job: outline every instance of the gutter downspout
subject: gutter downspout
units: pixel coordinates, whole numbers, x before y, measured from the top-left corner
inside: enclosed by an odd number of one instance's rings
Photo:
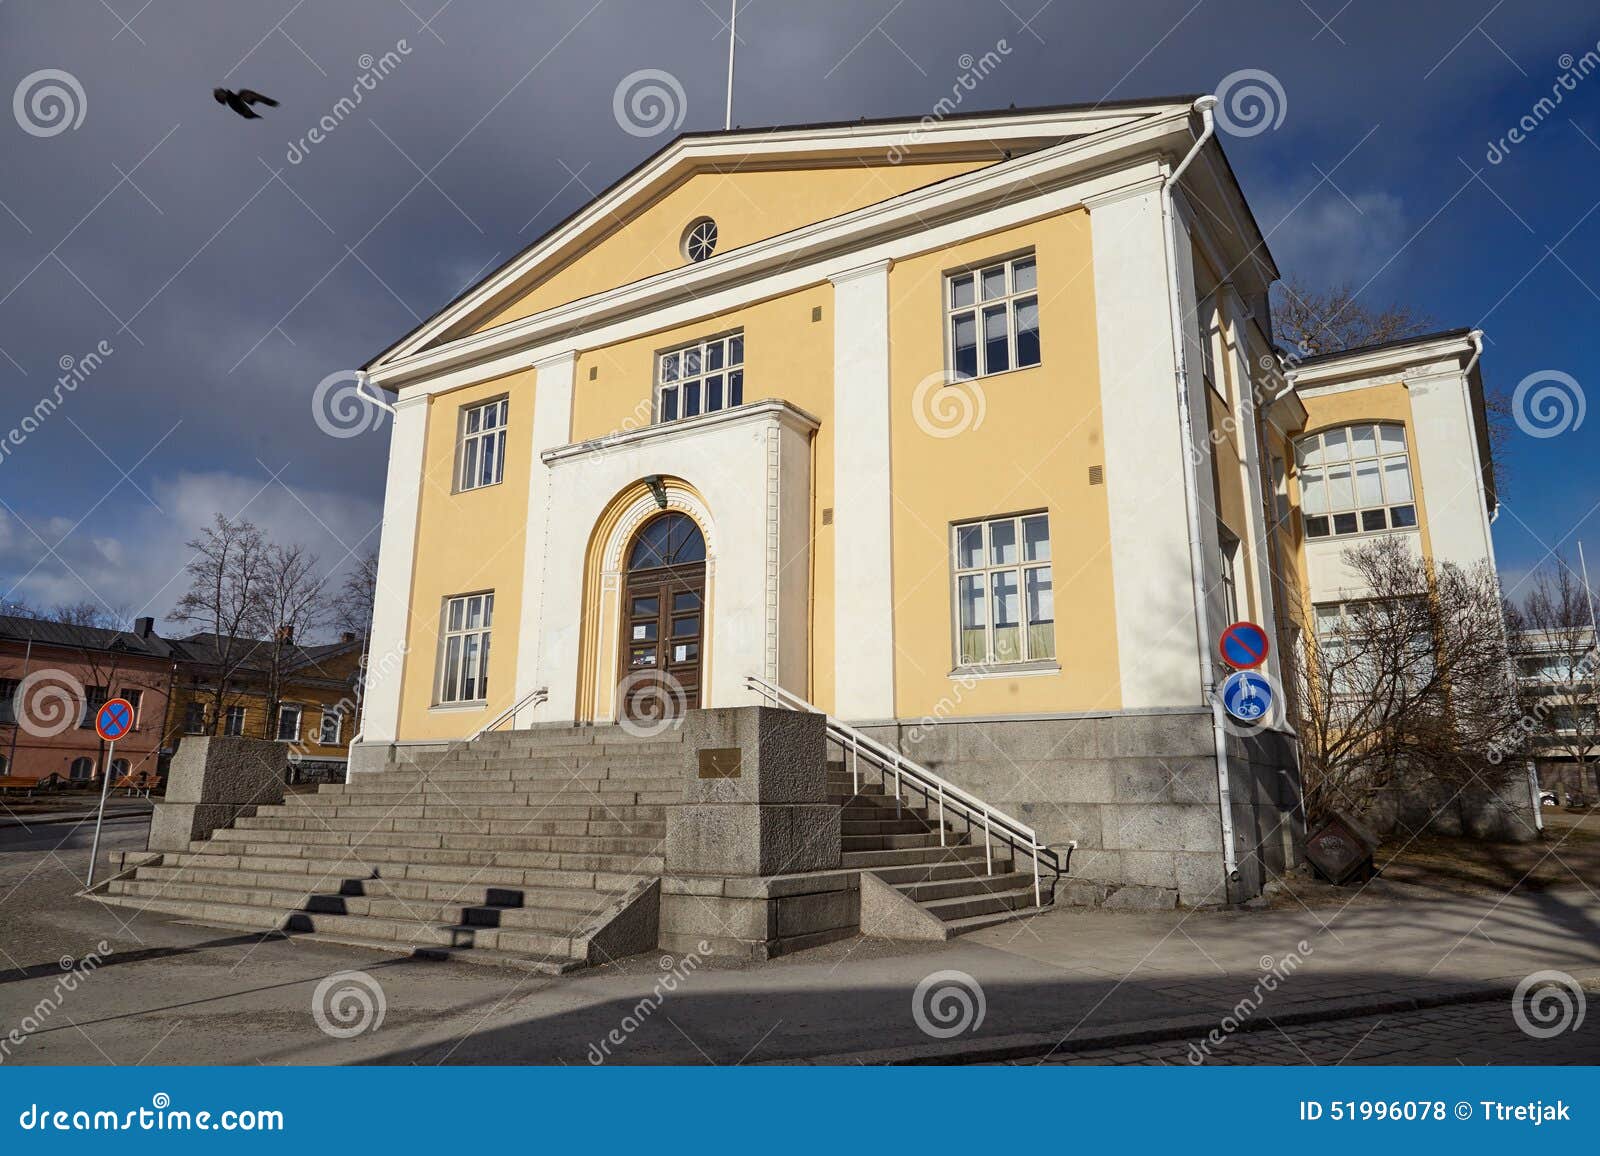
[[[1195,605],[1202,691],[1211,706],[1225,876],[1225,899],[1231,900],[1238,879],[1225,724],[1210,647],[1211,631],[1206,603],[1205,564],[1199,517],[1197,469],[1189,395],[1189,382],[1175,235],[1174,190],[1179,179],[1215,133],[1213,110],[1219,100],[1214,94],[1198,98],[1192,108],[1202,117],[1202,131],[1189,151],[1165,179],[1161,189],[1162,233],[1168,272],[1169,304],[1183,463],[1184,496],[1188,531],[1193,600]]]
[[[1468,412],[1469,429],[1477,424],[1471,408],[1470,376],[1480,360],[1483,350],[1483,331],[1474,328],[1467,337],[1475,350],[1463,372],[1463,378],[1465,385],[1465,402]],[[1478,453],[1477,442],[1475,437],[1472,444],[1474,465],[1477,476],[1481,507],[1485,498],[1482,463]],[[1501,506],[1497,492],[1493,511],[1488,514],[1486,526],[1492,526],[1499,516]],[[1492,534],[1487,539],[1493,560]]]

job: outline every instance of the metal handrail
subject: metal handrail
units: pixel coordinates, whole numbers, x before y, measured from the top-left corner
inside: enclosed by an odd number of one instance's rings
[[[484,734],[495,729],[508,718],[513,717],[526,706],[537,706],[548,700],[548,687],[541,687],[534,690],[501,712],[469,736],[465,742],[475,742]]]
[[[1066,869],[1053,848],[1040,843],[1035,829],[981,800],[869,736],[821,710],[804,699],[756,675],[748,675],[745,684],[775,706],[824,716],[828,738],[851,756],[852,785],[859,792],[861,780],[860,761],[864,756],[869,765],[877,768],[886,785],[892,775],[897,801],[906,787],[921,793],[930,808],[937,804],[941,846],[945,845],[945,815],[947,808],[966,820],[969,832],[980,821],[985,832],[986,869],[992,873],[994,837],[1032,859],[1036,905],[1042,906],[1041,864],[1053,872],[1057,881]],[[1074,843],[1066,844],[1069,862]]]

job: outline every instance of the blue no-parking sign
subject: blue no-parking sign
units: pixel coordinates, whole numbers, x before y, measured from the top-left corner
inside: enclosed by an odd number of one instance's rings
[[[1228,714],[1239,721],[1252,724],[1262,722],[1269,718],[1273,709],[1275,692],[1271,683],[1266,677],[1253,671],[1237,671],[1228,677],[1222,688],[1222,704]]]
[[[1249,621],[1238,621],[1227,627],[1219,641],[1219,650],[1223,659],[1230,665],[1240,670],[1257,668],[1266,661],[1270,648],[1267,633],[1261,626]]]

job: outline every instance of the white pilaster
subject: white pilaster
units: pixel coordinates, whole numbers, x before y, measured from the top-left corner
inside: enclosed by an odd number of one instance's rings
[[[1414,444],[1411,448],[1413,468],[1420,478],[1433,559],[1470,567],[1481,561],[1495,562],[1489,525],[1468,382],[1457,365],[1438,371],[1405,375],[1411,406]]]
[[[880,261],[833,277],[835,339],[834,388],[834,493],[835,713],[844,719],[885,719],[894,717],[894,609],[892,579],[892,503],[890,491],[890,438],[888,261]]]
[[[1195,704],[1201,700],[1195,607],[1192,589],[1183,475],[1185,464],[1180,435],[1159,182],[1153,182],[1090,202],[1102,422],[1122,705],[1124,709]],[[1193,320],[1192,272],[1184,313]],[[1179,243],[1180,278],[1189,267]]]
[[[541,623],[544,610],[550,540],[551,498],[550,469],[541,458],[542,452],[570,442],[576,354],[571,351],[536,362],[523,576],[521,620],[519,624],[515,692],[515,701],[519,701],[539,686],[549,686],[548,672],[541,670]],[[579,554],[558,562],[581,570],[582,558]],[[513,725],[524,725],[537,716],[525,715],[515,720]]]
[[[419,394],[396,401],[392,427],[367,672],[363,696],[362,733],[363,743],[390,742],[396,737],[412,588],[420,492],[423,480],[428,396]]]

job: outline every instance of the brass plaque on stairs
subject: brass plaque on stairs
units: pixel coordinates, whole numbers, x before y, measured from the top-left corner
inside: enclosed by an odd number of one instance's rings
[[[739,778],[741,774],[742,757],[740,748],[705,748],[698,751],[698,777],[702,779],[726,779]]]

